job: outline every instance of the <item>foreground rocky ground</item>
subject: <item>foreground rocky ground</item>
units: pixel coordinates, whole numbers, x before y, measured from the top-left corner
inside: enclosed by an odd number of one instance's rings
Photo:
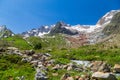
[[[116,75],[120,73],[120,66],[119,64],[115,64],[114,67],[113,67],[106,62],[104,61],[83,61],[75,60],[71,60],[71,62],[67,64],[62,64],[56,63],[54,59],[51,58],[52,55],[48,53],[36,53],[35,51],[31,50],[29,50],[21,51],[14,47],[9,47],[6,49],[1,48],[0,50],[1,54],[5,52],[10,55],[15,54],[21,56],[22,56],[22,60],[20,61],[28,63],[26,62],[28,62],[35,68],[36,72],[35,76],[35,80],[52,80],[49,78],[54,77],[56,77],[60,75],[57,71],[62,70],[66,70],[66,72],[62,74],[61,78],[58,80],[118,80]],[[81,75],[77,75],[75,74],[74,76],[69,72],[74,71],[75,71],[79,73]],[[24,74],[23,76],[19,77],[18,80],[25,80]],[[49,75],[49,73],[52,73],[52,76]]]

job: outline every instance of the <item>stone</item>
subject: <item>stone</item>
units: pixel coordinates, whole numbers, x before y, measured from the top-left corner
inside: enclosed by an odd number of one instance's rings
[[[51,57],[52,56],[48,53],[43,54],[47,56],[47,57]]]
[[[0,52],[5,52],[6,50],[5,49],[1,47],[0,50]]]
[[[60,80],[66,80],[69,76],[70,78],[70,74],[69,73],[65,73],[61,78]]]
[[[28,54],[26,55],[31,56],[36,53],[34,52],[36,51],[31,50],[28,50],[24,51],[24,54]]]
[[[39,58],[40,57],[36,54],[33,54],[32,56],[33,60],[35,60]]]
[[[27,57],[24,56],[21,61],[24,62],[31,62],[32,58],[33,57],[29,57],[25,56]]]
[[[113,69],[114,69],[115,74],[116,73],[120,73],[120,65],[119,64],[115,64]]]
[[[110,72],[110,67],[106,62],[100,61],[95,61],[91,63],[90,66],[91,71],[96,72],[98,71],[103,72]]]
[[[110,71],[110,66],[105,62],[103,62],[101,66],[100,66],[98,71],[106,72],[110,72],[111,70]]]
[[[113,74],[109,73],[97,72],[96,72],[92,74],[92,79],[103,80],[117,80],[117,79]]]
[[[69,77],[65,80],[74,80],[74,78],[73,77]]]
[[[48,80],[48,78],[47,78],[45,73],[41,72],[37,72],[35,75],[35,80]]]
[[[68,67],[68,65],[63,65],[62,67],[63,69],[67,69]]]
[[[52,73],[53,76],[58,76],[58,73]]]
[[[69,71],[73,69],[72,66],[68,66],[67,71]]]
[[[21,50],[14,50],[13,53],[21,56],[24,55],[19,51]]]
[[[37,60],[29,62],[35,67],[39,66],[38,65],[38,61]]]
[[[9,47],[6,49],[11,50],[18,50],[18,48],[14,47]]]
[[[74,76],[75,80],[78,80],[80,77],[81,76]]]
[[[80,78],[76,80],[86,80],[80,77]]]
[[[23,76],[19,76],[21,77],[16,77],[17,80],[25,80],[25,77]]]
[[[51,69],[53,70],[59,70],[61,68],[59,64],[58,64]]]
[[[29,61],[28,58],[22,58],[22,60],[20,61],[27,63]]]

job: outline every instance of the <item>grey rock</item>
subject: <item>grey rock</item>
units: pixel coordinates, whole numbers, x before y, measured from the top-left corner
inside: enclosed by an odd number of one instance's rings
[[[37,72],[35,75],[35,80],[48,80],[48,78],[47,78],[45,73],[41,72]]]
[[[92,79],[103,80],[117,80],[117,79],[113,74],[109,73],[97,72],[96,72],[92,74]]]
[[[114,67],[114,72],[116,73],[120,73],[120,65],[119,64],[115,64]]]
[[[28,50],[24,51],[24,54],[28,54],[26,55],[31,56],[36,53],[34,52],[36,51],[31,50]]]

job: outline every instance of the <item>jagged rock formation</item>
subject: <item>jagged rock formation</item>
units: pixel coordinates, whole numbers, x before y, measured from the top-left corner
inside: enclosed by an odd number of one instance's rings
[[[66,29],[67,25],[65,23],[61,22],[57,22],[57,25],[56,23],[55,27],[52,28],[50,32],[51,35],[58,34],[59,33],[71,35],[75,35],[79,33],[78,32],[74,30],[72,30]]]
[[[26,37],[35,36],[43,37],[42,36],[49,33],[50,29],[50,27],[48,26],[42,26],[37,29],[33,29],[29,31],[23,32],[22,35]]]
[[[14,36],[14,34],[11,30],[7,29],[5,25],[4,26],[0,26],[0,38],[6,38],[4,37]]]

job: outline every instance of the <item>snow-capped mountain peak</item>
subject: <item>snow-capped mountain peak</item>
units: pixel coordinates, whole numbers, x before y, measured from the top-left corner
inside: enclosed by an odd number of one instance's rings
[[[116,13],[120,12],[120,10],[111,10],[111,11],[107,13],[98,21],[96,25],[98,25],[95,27],[99,27],[107,24],[110,23],[111,20]]]
[[[44,35],[49,33],[50,29],[50,27],[48,26],[41,26],[41,27],[34,29],[33,29],[29,31],[23,32],[22,34],[25,38],[28,37],[33,36],[37,36],[42,37]]]
[[[12,36],[14,36],[14,34],[11,30],[7,29],[8,28],[4,25],[2,26],[0,26],[0,38]]]

